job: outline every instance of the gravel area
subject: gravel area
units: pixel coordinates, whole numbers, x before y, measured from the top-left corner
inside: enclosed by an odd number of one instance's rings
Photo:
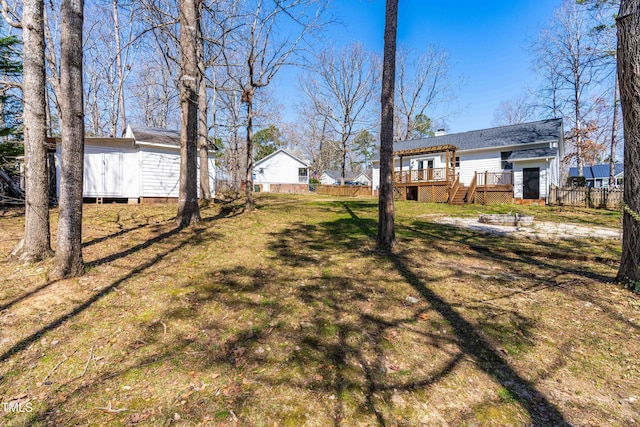
[[[548,222],[542,222],[534,221],[531,226],[511,226],[480,223],[477,218],[441,217],[434,217],[430,219],[436,222],[483,232],[505,235],[515,235],[529,238],[545,240],[587,238],[620,239],[622,234],[622,230],[603,227],[577,225],[573,224]]]

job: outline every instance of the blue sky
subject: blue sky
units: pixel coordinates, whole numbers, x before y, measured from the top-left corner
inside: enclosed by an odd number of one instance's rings
[[[399,0],[398,43],[419,51],[423,47],[429,44],[435,44],[448,52],[454,76],[462,75],[465,81],[458,98],[450,107],[460,113],[446,120],[451,133],[491,127],[494,113],[500,102],[520,94],[525,87],[533,85],[535,78],[528,49],[528,39],[535,36],[537,29],[550,19],[554,9],[560,5],[561,0],[465,0],[449,1]],[[370,48],[382,54],[385,5],[385,0],[335,0],[333,12],[342,22],[342,26],[332,29],[332,39],[338,44],[360,41]]]

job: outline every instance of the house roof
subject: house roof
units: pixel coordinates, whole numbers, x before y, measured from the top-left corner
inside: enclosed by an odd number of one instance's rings
[[[522,161],[540,159],[545,159],[557,157],[558,149],[556,148],[545,147],[543,148],[530,149],[513,151],[511,155],[509,156],[508,161],[512,162],[517,161]]]
[[[129,128],[130,132],[137,143],[143,142],[146,143],[162,145],[167,145],[175,147],[180,147],[180,130],[172,130],[160,128],[139,126],[130,126]],[[217,151],[220,149],[212,142],[210,140],[208,149]]]
[[[254,163],[254,169],[260,164],[267,161],[267,160],[272,158],[281,153],[283,153],[287,155],[300,163],[306,167],[308,167],[310,163],[310,162],[306,160],[302,160],[287,151],[283,149],[278,149],[278,150],[263,158],[258,161]]]
[[[458,152],[480,149],[493,148],[557,141],[562,138],[562,119],[558,118],[492,128],[438,136],[394,143],[394,154],[401,152],[408,152],[431,147],[444,146],[456,146]],[[378,156],[372,160],[379,160]]]
[[[605,179],[609,177],[610,167],[608,163],[606,164],[598,164],[590,166],[584,166],[583,171],[583,176],[587,179]],[[615,177],[624,173],[624,165],[621,163],[615,163]],[[569,177],[578,177],[578,172],[577,167],[571,167],[569,171]]]

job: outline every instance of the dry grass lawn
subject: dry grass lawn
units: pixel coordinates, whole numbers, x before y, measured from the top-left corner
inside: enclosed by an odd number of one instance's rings
[[[376,200],[264,195],[258,198],[258,212],[244,215],[240,205],[217,205],[204,209],[201,225],[177,231],[172,220],[176,206],[86,205],[84,235],[85,276],[53,283],[46,277],[52,263],[24,266],[3,261],[22,234],[24,217],[19,209],[0,210],[0,425],[104,426],[276,426],[379,425],[526,426],[530,425],[631,426],[640,422],[640,297],[613,284],[620,241],[579,239],[541,241],[486,234],[435,223],[428,214],[475,215],[479,212],[507,212],[516,207],[460,208],[404,202],[397,203],[398,251],[391,257],[375,252]],[[516,209],[546,220],[618,227],[620,214],[614,212],[538,207]]]

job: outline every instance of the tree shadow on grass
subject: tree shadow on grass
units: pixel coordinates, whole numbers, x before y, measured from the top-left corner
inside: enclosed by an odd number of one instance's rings
[[[333,381],[324,385],[324,389],[332,388],[338,396],[336,411],[336,420],[342,419],[343,399],[347,398],[346,391],[354,388],[364,392],[367,410],[374,414],[379,425],[386,425],[385,412],[379,406],[388,406],[389,396],[379,394],[393,390],[413,390],[417,388],[427,388],[447,376],[465,356],[470,356],[478,367],[509,392],[526,411],[534,424],[567,424],[559,410],[536,389],[535,385],[521,377],[495,347],[491,344],[449,303],[430,287],[429,282],[437,279],[425,277],[413,271],[410,259],[401,253],[390,256],[381,256],[370,250],[377,225],[374,220],[357,216],[358,205],[347,202],[339,203],[349,216],[317,225],[301,224],[295,225],[282,232],[273,233],[273,249],[277,252],[278,258],[295,267],[319,262],[317,251],[343,252],[352,256],[367,256],[397,272],[423,297],[425,302],[454,330],[453,342],[458,349],[447,363],[422,378],[405,382],[389,384],[387,378],[381,378],[376,374],[385,368],[380,361],[384,359],[385,353],[379,340],[394,322],[383,322],[370,315],[362,315],[355,321],[349,322],[344,320],[345,313],[352,314],[347,306],[342,304],[346,290],[353,285],[353,278],[344,278],[341,289],[327,290],[330,285],[324,285],[325,291],[316,290],[316,297],[303,294],[299,298],[309,304],[321,302],[321,306],[332,313],[334,327],[338,340],[330,345],[317,338],[323,336],[323,323],[315,322],[316,330],[301,340],[310,350],[304,363],[309,363],[310,357],[317,364],[328,361],[339,368],[334,371]],[[354,362],[349,363],[350,358],[360,361],[365,381],[351,381]],[[355,331],[359,331],[363,337],[373,337],[369,343],[362,339],[354,345],[347,339]],[[363,357],[363,348],[369,347],[368,355]],[[327,278],[335,286],[335,279],[327,274]],[[372,354],[377,361],[367,360]],[[400,323],[408,321],[397,319]]]
[[[58,317],[54,320],[38,330],[23,338],[6,351],[0,355],[0,363],[5,361],[36,341],[46,333],[57,328],[67,321],[75,317],[89,308],[95,303],[110,293],[120,285],[135,277],[156,264],[171,254],[187,246],[196,245],[201,242],[203,237],[198,234],[192,234],[174,244],[170,249],[159,253],[149,260],[141,264],[134,268],[130,269],[129,273],[109,284],[94,294],[82,303],[78,305],[70,311]],[[101,259],[89,265],[100,265],[132,254],[159,242],[167,240],[179,233],[181,229],[172,229],[127,250]],[[209,235],[208,238],[215,238],[215,235]],[[47,284],[49,287],[52,283]]]

